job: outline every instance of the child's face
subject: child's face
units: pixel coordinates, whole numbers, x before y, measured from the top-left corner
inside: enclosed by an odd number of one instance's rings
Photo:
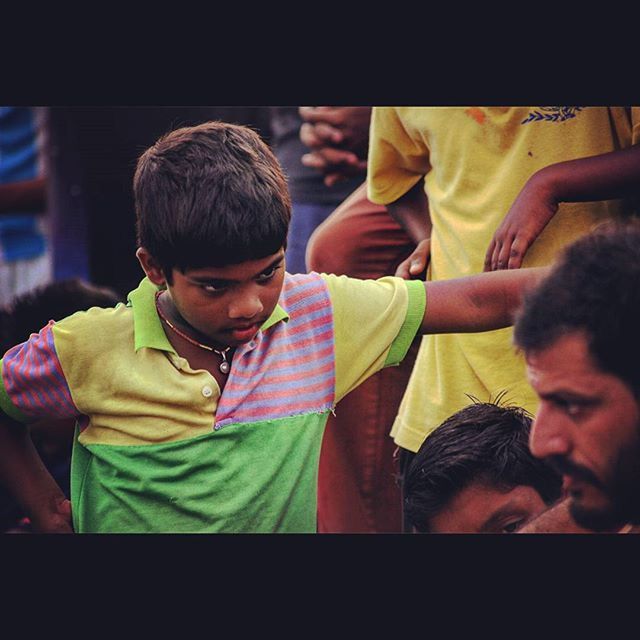
[[[234,347],[250,341],[256,334],[263,323],[269,318],[277,303],[282,289],[285,268],[284,247],[276,253],[267,257],[234,265],[188,270],[184,273],[173,269],[173,285],[166,285],[176,310],[184,320],[206,338],[211,345],[223,348],[229,346]]]

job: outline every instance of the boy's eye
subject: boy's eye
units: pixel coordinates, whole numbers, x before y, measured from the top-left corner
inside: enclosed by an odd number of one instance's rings
[[[522,525],[524,521],[520,519],[506,524],[502,527],[501,532],[504,533],[513,533],[519,529]]]
[[[228,288],[228,284],[218,283],[209,283],[205,284],[202,284],[201,287],[202,290],[208,293],[216,293],[224,291]]]
[[[258,282],[265,282],[273,278],[277,271],[280,269],[280,265],[269,268],[258,276]]]

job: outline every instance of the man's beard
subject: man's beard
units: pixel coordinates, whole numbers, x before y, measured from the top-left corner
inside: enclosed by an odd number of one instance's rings
[[[578,465],[563,457],[555,456],[549,459],[550,464],[560,473],[583,481],[595,487],[607,497],[609,505],[598,509],[583,507],[576,498],[570,501],[569,512],[578,525],[597,532],[611,531],[627,523],[640,524],[640,438],[634,446],[623,450],[613,466],[613,474],[610,482],[604,483],[585,467]]]

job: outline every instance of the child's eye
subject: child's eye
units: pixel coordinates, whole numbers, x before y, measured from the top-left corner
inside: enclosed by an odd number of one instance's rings
[[[209,283],[201,285],[201,289],[207,293],[211,294],[224,292],[229,286],[221,283]]]
[[[258,276],[258,282],[265,282],[273,278],[278,270],[281,268],[279,264],[278,266],[272,267],[268,269],[262,273]]]
[[[502,533],[513,533],[517,531],[522,525],[524,521],[520,519],[516,521],[510,522],[506,524],[502,527]]]

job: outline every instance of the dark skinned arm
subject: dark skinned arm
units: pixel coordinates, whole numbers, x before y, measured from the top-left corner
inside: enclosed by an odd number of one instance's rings
[[[36,533],[72,533],[71,514],[70,504],[63,492],[53,479],[38,454],[29,435],[28,428],[2,414],[0,418],[0,480],[7,488],[30,519]]]

